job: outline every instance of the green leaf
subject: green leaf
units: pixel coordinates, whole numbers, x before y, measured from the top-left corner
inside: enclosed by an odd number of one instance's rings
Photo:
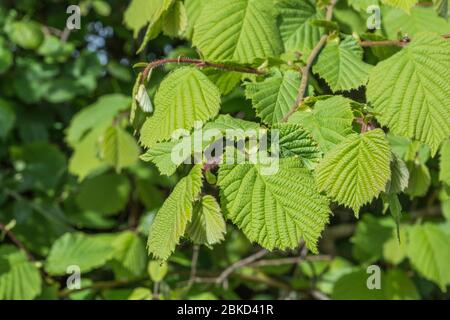
[[[358,11],[362,11],[366,12],[367,8],[372,5],[379,5],[379,0],[348,0],[348,4]]]
[[[103,133],[106,128],[102,126],[100,126],[88,132],[81,141],[76,144],[74,148],[74,152],[71,157],[69,163],[69,172],[73,174],[78,176],[79,180],[81,181],[87,176],[91,173],[101,169],[108,166],[107,164],[100,159],[99,155],[100,151],[101,139]]]
[[[25,253],[9,245],[0,246],[0,300],[30,300],[36,298],[41,292],[41,277],[39,271],[28,259]]]
[[[415,39],[417,34],[421,32],[431,32],[439,34],[439,35],[448,33],[450,26],[449,22],[442,18],[436,15],[432,7],[414,7],[409,14],[399,9],[391,9],[387,12],[383,10],[382,13],[383,18],[382,21],[382,28],[385,32],[388,38],[394,39],[398,37],[398,32],[401,32],[413,38],[413,42]]]
[[[398,237],[399,236],[392,232],[391,238],[383,244],[383,259],[392,264],[397,265],[401,263],[405,259],[407,255],[407,247],[408,249],[407,242],[408,244],[407,237],[407,233],[405,228],[400,229],[400,237],[401,241],[399,242]]]
[[[74,116],[68,129],[67,130],[66,139],[71,146],[76,147],[77,143],[81,142],[82,139],[89,130],[96,129],[100,126],[107,127],[118,113],[125,110],[130,106],[131,100],[130,98],[120,94],[113,94],[100,97],[95,103],[85,108]]]
[[[178,140],[174,141],[158,143],[149,149],[145,154],[141,155],[141,160],[145,161],[149,161],[155,164],[162,175],[172,176],[175,173],[177,168],[185,159],[180,159],[180,161],[173,161],[176,160],[172,158],[172,154],[173,148],[182,142]]]
[[[141,130],[141,135],[140,140],[143,145],[150,148],[158,142],[170,139],[173,132],[177,129],[183,129],[190,130],[196,121],[205,121],[213,117],[218,113],[220,105],[220,93],[217,87],[201,72],[194,68],[188,67],[176,69],[164,79],[159,88],[155,98],[155,111],[153,116],[146,120]]]
[[[112,245],[114,249],[114,254],[111,262],[115,271],[119,278],[139,277],[144,272],[147,261],[147,255],[144,242],[136,233],[129,231],[125,231],[121,233],[113,240]]]
[[[311,21],[324,18],[324,14],[316,8],[315,1],[307,0],[303,1],[289,0],[281,0],[277,2],[276,6],[280,14],[278,19],[278,23],[282,40],[283,40],[285,51],[290,52],[299,52],[305,57],[309,56],[310,52],[318,42],[322,34],[321,29],[311,25]]]
[[[423,164],[417,164],[412,162],[408,162],[408,168],[410,173],[410,177],[408,187],[405,192],[412,197],[421,197],[426,195],[429,188],[431,184],[431,179],[430,172],[427,166]]]
[[[193,203],[200,194],[202,185],[202,173],[201,166],[196,165],[186,177],[181,179],[171,194],[166,200],[161,208],[158,212],[150,228],[148,242],[148,251],[155,257],[162,260],[166,260],[174,250],[180,239],[184,235],[187,225],[191,220],[193,207]]]
[[[334,286],[331,298],[335,300],[381,300],[385,298],[382,290],[370,290],[367,285],[367,281],[370,275],[366,271],[361,269],[345,274],[337,280]],[[382,274],[380,274],[381,280],[384,278]]]
[[[411,8],[417,4],[418,0],[382,0],[383,3],[393,7],[400,8],[407,12],[408,13],[410,13]]]
[[[220,195],[222,206],[225,211],[227,218],[231,219],[244,233],[249,239],[270,250],[275,248],[284,249],[297,247],[303,237],[310,251],[317,252],[317,242],[320,235],[329,220],[329,211],[327,199],[318,193],[313,177],[307,169],[302,167],[299,159],[293,158],[280,159],[278,172],[274,174],[268,174],[263,171],[264,165],[241,164],[235,165],[224,165],[220,166],[218,184],[220,188]]]
[[[353,245],[352,252],[354,257],[361,263],[372,263],[378,260],[382,257],[384,244],[389,240],[392,235],[393,227],[392,221],[388,219],[378,219],[369,214],[364,214],[361,220],[357,225],[355,233],[351,239]]]
[[[448,266],[450,262],[450,250],[447,249],[450,247],[450,236],[443,231],[437,226],[429,223],[422,225],[416,225],[411,228],[409,234],[408,256],[414,268],[423,276],[439,285],[442,291],[446,291],[446,287],[450,282],[450,270]]]
[[[225,115],[220,115],[212,121],[207,123],[203,128],[204,132],[205,131],[216,129],[219,130],[225,135],[227,130],[234,130],[239,131],[237,130],[247,131],[254,130],[256,131],[260,129],[259,124],[254,122],[242,120],[243,119],[234,118],[227,114]]]
[[[150,261],[148,265],[148,272],[151,279],[155,282],[161,282],[164,278],[166,275],[168,271],[168,266],[167,262],[163,261]]]
[[[279,146],[282,157],[299,157],[305,167],[312,170],[315,167],[322,157],[322,153],[319,149],[316,142],[312,138],[309,133],[298,124],[293,124],[285,123],[276,125],[272,128],[279,131]]]
[[[246,84],[246,94],[247,98],[252,100],[253,107],[256,111],[257,115],[261,118],[264,123],[271,125],[282,121],[284,117],[290,110],[294,106],[298,89],[300,85],[300,78],[298,72],[291,71],[287,71],[283,73],[277,70],[271,76],[266,78],[263,82],[252,83]]]
[[[394,153],[392,154],[391,169],[391,178],[386,188],[386,193],[400,193],[404,191],[408,187],[409,177],[409,172],[405,162]]]
[[[16,119],[16,115],[14,111],[12,106],[6,100],[0,99],[0,140],[2,140],[6,138],[14,126]]]
[[[161,31],[165,23],[165,19],[168,12],[173,6],[174,0],[156,0],[152,1],[147,1],[146,5],[150,12],[148,16],[148,24],[144,39],[141,45],[137,51],[137,54],[141,53],[145,48],[149,41],[157,37]],[[169,19],[168,24],[165,28],[170,32],[174,32],[173,28],[180,26],[186,22],[180,22],[186,18],[184,16],[180,21],[180,16],[176,20],[176,12],[172,12],[172,15]],[[135,32],[135,38],[137,35]]]
[[[420,300],[420,296],[418,291],[413,281],[408,276],[406,272],[400,269],[389,269],[382,282],[382,288],[385,293],[386,299],[393,300]]]
[[[82,233],[67,233],[54,242],[45,264],[45,269],[50,275],[62,276],[67,274],[67,268],[70,266],[75,266],[79,267],[81,272],[87,272],[102,266],[109,260],[110,260],[114,252],[111,244],[100,236],[89,236]]]
[[[115,168],[117,172],[121,172],[122,169],[130,166],[136,163],[139,158],[140,150],[134,138],[127,132],[123,129],[117,126],[110,126],[105,132],[103,138],[103,142],[101,147],[102,151],[102,158],[109,164]]]
[[[449,139],[444,142],[444,143],[440,152],[440,163],[439,161],[440,166],[439,179],[444,183],[450,186],[450,141]]]
[[[313,68],[314,73],[318,73],[328,84],[333,91],[346,91],[359,88],[367,83],[369,72],[372,66],[364,62],[363,61],[363,51],[354,38],[350,36],[346,36],[342,41],[333,41],[329,42],[320,54]]]
[[[194,31],[194,27],[203,9],[204,5],[210,1],[211,0],[184,0],[184,4],[186,8],[186,12],[188,19],[188,26],[186,31],[186,35],[188,39],[192,39],[192,38]]]
[[[433,2],[435,10],[439,15],[440,16],[448,20],[449,12],[450,12],[449,8],[449,4],[448,0],[433,0]]]
[[[107,215],[115,214],[124,209],[128,201],[131,188],[129,180],[124,176],[111,173],[109,174],[100,175],[86,180],[81,184],[79,192],[76,196],[76,202],[81,209],[95,212]]]
[[[224,240],[224,235],[226,232],[226,225],[219,205],[214,197],[206,195],[194,206],[193,214],[191,223],[188,226],[187,232],[192,240],[195,244],[204,244],[208,246],[219,243]]]
[[[359,135],[351,135],[330,151],[316,168],[316,179],[319,190],[324,191],[334,200],[353,209],[357,216],[361,207],[379,195],[386,188],[386,184],[390,177],[391,173],[390,167],[391,153],[389,145],[382,130],[378,129]]]
[[[178,37],[184,34],[187,28],[188,24],[188,19],[186,11],[186,7],[184,5],[182,1],[176,1],[169,9],[166,14],[164,18],[164,22],[162,26],[163,33],[171,37]]]
[[[242,73],[236,72],[225,72],[221,70],[209,69],[205,69],[204,72],[209,78],[219,89],[222,95],[226,95],[232,92],[241,81]]]
[[[420,299],[417,289],[414,284],[404,271],[397,269],[392,269],[385,273],[380,274],[381,279],[380,289],[369,289],[367,285],[367,280],[373,274],[365,272],[367,270],[357,270],[351,273],[346,274],[340,278],[339,278],[334,287],[332,298],[339,300],[415,300]]]
[[[139,32],[146,24],[150,22],[150,26],[156,23],[164,12],[166,11],[173,1],[174,0],[154,0],[150,1],[146,0],[132,0],[132,1],[125,12],[124,19],[125,25],[129,28],[133,30],[134,36],[136,39]]]
[[[340,96],[334,96],[328,99],[318,101],[311,112],[299,111],[293,114],[289,119],[289,123],[298,123],[306,129],[318,143],[322,152],[327,152],[335,146],[345,139],[345,137],[352,133],[353,112],[350,106],[350,100]]]
[[[401,51],[390,58],[381,62],[371,71],[367,91],[368,99],[373,105],[378,114],[377,118],[381,124],[387,126],[394,134],[404,136],[421,141],[430,147],[434,156],[440,145],[450,134],[450,110],[450,84],[447,70],[450,70],[450,42],[433,33],[422,33],[416,35],[413,41]]]
[[[276,26],[275,15],[272,0],[235,0],[225,2],[221,0],[212,0],[207,2],[204,6],[200,16],[197,20],[194,31],[193,43],[207,59],[215,61],[232,61],[244,63],[251,63],[257,58],[265,58],[277,56],[281,51],[281,40]]]

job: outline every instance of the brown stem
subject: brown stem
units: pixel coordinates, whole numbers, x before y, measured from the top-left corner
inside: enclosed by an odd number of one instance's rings
[[[0,223],[0,230],[2,230],[6,235],[14,244],[16,246],[20,249],[25,252],[27,256],[30,261],[34,261],[35,260],[33,256],[27,249],[23,244],[15,235],[12,231],[7,228],[4,224]]]
[[[308,86],[309,76],[310,70],[315,60],[322,49],[325,45],[328,38],[328,34],[323,34],[319,41],[312,51],[307,61],[305,66],[301,70],[302,77],[295,104],[285,116],[283,119],[283,122],[287,122],[290,116],[296,111],[298,107],[303,101]],[[332,0],[330,4],[328,5],[326,15],[326,20],[331,21],[335,4],[336,4],[337,0]]]
[[[226,71],[230,71],[254,74],[261,75],[266,73],[264,71],[252,68],[217,63],[205,61],[199,59],[195,59],[183,57],[178,58],[168,58],[155,61],[148,63],[144,70],[142,79],[143,83],[147,78],[149,73],[153,68],[166,64],[170,63],[187,64],[193,65],[200,68],[208,67],[222,70]]]

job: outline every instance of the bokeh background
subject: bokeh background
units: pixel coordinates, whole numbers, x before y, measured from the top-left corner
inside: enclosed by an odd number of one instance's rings
[[[391,143],[407,162],[412,178],[407,193],[401,196],[404,213],[398,242],[395,221],[385,211],[379,199],[365,208],[358,221],[348,209],[334,206],[332,220],[320,242],[320,255],[312,255],[302,246],[291,252],[266,253],[251,243],[229,223],[225,242],[212,248],[195,246],[186,238],[167,263],[152,261],[145,248],[148,229],[156,212],[182,175],[182,170],[171,177],[161,177],[154,166],[138,159],[141,151],[133,136],[134,128],[129,122],[132,89],[138,70],[132,65],[164,57],[197,56],[187,40],[160,35],[140,53],[136,54],[144,34],[145,12],[139,10],[139,0],[129,8],[130,1],[83,0],[79,2],[51,0],[1,0],[0,8],[0,299],[338,299],[449,299],[446,290],[449,264],[450,202],[446,190],[439,181],[439,159],[431,159],[428,148],[404,139],[391,138]],[[425,247],[436,255],[438,269],[435,277],[426,277],[416,270],[409,257],[408,246],[420,240],[434,242]],[[242,90],[237,88],[223,98],[221,112],[233,114],[254,121],[255,115]],[[366,13],[349,6],[344,0],[337,5],[336,16],[347,30],[365,30]],[[119,166],[104,154],[103,143],[108,133],[116,137],[127,156]],[[77,3],[81,9],[81,30],[66,31],[67,7]],[[366,284],[370,264],[381,268],[382,290],[369,290]],[[174,66],[155,69],[148,91],[152,98],[160,81]],[[426,227],[420,234],[437,233],[439,240],[410,238],[407,231],[419,224]],[[81,289],[77,287],[77,269],[67,270],[68,265],[79,266]],[[252,256],[256,261],[241,266],[238,261]],[[448,23],[438,16],[431,26]]]

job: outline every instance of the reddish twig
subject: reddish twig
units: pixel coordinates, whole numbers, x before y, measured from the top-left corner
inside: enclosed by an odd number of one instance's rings
[[[252,68],[218,63],[183,57],[177,58],[168,58],[154,61],[149,63],[144,69],[143,74],[142,81],[146,80],[150,71],[154,68],[170,63],[187,64],[193,65],[197,67],[202,68],[208,67],[222,70],[226,71],[230,71],[244,73],[255,74],[260,75],[265,74],[265,71]]]
[[[7,228],[4,224],[0,223],[0,228],[11,241],[13,244],[23,251],[24,251],[30,261],[34,261],[35,260],[33,256],[27,249],[23,244],[15,235],[12,231]]]
[[[396,40],[388,40],[374,41],[364,40],[359,42],[360,46],[363,47],[385,46],[396,46],[403,47],[409,44],[412,40],[408,38],[404,38],[406,39]],[[441,36],[445,39],[450,39],[450,34],[446,34]]]

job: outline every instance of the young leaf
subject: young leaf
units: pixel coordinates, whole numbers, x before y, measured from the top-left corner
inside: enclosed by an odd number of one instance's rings
[[[277,2],[276,6],[280,14],[278,20],[279,28],[286,52],[298,51],[306,57],[307,57],[321,37],[321,29],[313,26],[310,23],[311,21],[324,18],[324,14],[316,8],[315,1],[307,0],[302,1],[292,0],[281,0]]]
[[[289,119],[289,123],[298,123],[307,130],[318,143],[322,152],[327,152],[335,146],[345,139],[345,137],[352,133],[353,112],[350,106],[350,100],[340,96],[334,96],[328,99],[318,101],[315,105],[312,112],[300,111],[293,114]]]
[[[409,237],[408,256],[414,268],[422,274],[426,278],[438,284],[442,291],[446,291],[446,287],[450,282],[450,269],[447,267],[450,262],[450,250],[447,249],[450,247],[450,236],[437,226],[429,223],[424,225],[416,225],[411,228],[409,232]]]
[[[190,130],[196,121],[205,121],[213,117],[218,113],[220,105],[220,93],[217,87],[200,71],[194,68],[188,67],[184,67],[176,70],[169,74],[162,82],[155,97],[155,111],[152,117],[146,120],[141,130],[140,142],[145,146],[151,148],[158,142],[170,139],[173,132],[178,129],[185,129]]]
[[[192,220],[188,227],[187,232],[194,243],[199,244],[204,244],[209,246],[223,241],[226,230],[226,225],[220,209],[219,205],[214,197],[207,195],[202,198],[194,207]]]
[[[326,192],[330,197],[339,203],[352,208],[357,216],[361,207],[370,201],[386,188],[386,184],[391,175],[390,165],[391,157],[391,151],[383,130],[377,129],[360,135],[350,135],[342,142],[330,151],[319,164],[316,169],[316,178],[319,189]]]
[[[379,63],[370,73],[367,91],[368,100],[373,104],[378,114],[377,118],[381,124],[387,126],[395,134],[416,139],[430,146],[432,154],[436,153],[440,145],[450,134],[450,122],[446,120],[450,118],[450,83],[448,79],[448,70],[450,70],[450,42],[435,34],[429,33],[416,34],[414,41],[401,51],[390,58]]]
[[[149,113],[153,112],[153,106],[150,98],[144,85],[140,84],[136,95],[135,98],[141,108],[144,112]]]
[[[281,249],[296,248],[303,237],[310,251],[317,252],[317,241],[329,219],[328,199],[318,193],[313,177],[309,171],[301,165],[299,159],[293,158],[285,158],[280,160],[278,173],[270,175],[261,174],[262,165],[243,164],[233,165],[221,165],[219,172],[218,184],[220,188],[220,198],[227,217],[240,228],[249,239],[270,250],[277,248]]]
[[[193,43],[202,53],[206,59],[217,61],[234,61],[244,63],[251,63],[257,58],[264,58],[273,57],[281,52],[281,40],[276,25],[275,17],[272,0],[233,0],[224,2],[223,0],[211,0],[206,3],[199,18],[197,20],[194,31]]]
[[[168,266],[167,262],[163,261],[150,261],[148,265],[148,273],[152,281],[157,282],[161,282],[164,278],[166,275],[168,271]]]
[[[298,124],[293,124],[285,123],[276,125],[272,128],[279,131],[279,143],[281,155],[284,157],[299,157],[305,167],[312,170],[320,160],[322,156],[322,154],[316,143],[308,133]]]
[[[50,275],[62,276],[67,274],[69,266],[75,266],[79,267],[81,272],[88,272],[105,264],[113,256],[113,249],[110,243],[100,236],[88,236],[82,233],[67,233],[54,242],[45,264],[45,269]]]
[[[358,11],[362,11],[366,12],[369,6],[374,5],[379,5],[379,0],[348,0],[348,4]]]
[[[177,37],[183,35],[187,28],[188,24],[188,19],[185,6],[182,1],[176,1],[170,8],[167,12],[164,18],[164,22],[162,26],[163,33],[171,37]]]
[[[313,71],[319,74],[328,84],[333,91],[347,91],[352,89],[356,89],[367,83],[369,73],[371,66],[363,61],[363,51],[352,36],[348,36],[340,42],[334,41],[328,43],[319,56],[316,63],[313,67]]]
[[[401,8],[402,9],[408,13],[409,13],[412,7],[415,6],[418,1],[419,0],[382,0],[383,3],[393,7]]]
[[[274,74],[267,78],[263,82],[251,83],[247,84],[246,89],[246,94],[247,98],[251,99],[253,106],[256,111],[257,115],[261,118],[264,123],[271,125],[282,121],[284,117],[294,105],[300,83],[299,72],[287,71],[283,73],[279,71],[275,71]]]
[[[172,176],[175,173],[177,168],[183,161],[175,162],[172,156],[173,148],[178,144],[182,142],[178,141],[171,141],[169,142],[165,142],[159,143],[154,146],[148,150],[145,154],[141,155],[141,160],[145,161],[149,161],[155,164],[162,175]],[[184,161],[186,159],[179,159]]]
[[[188,39],[192,39],[195,24],[201,13],[205,4],[209,2],[211,0],[184,0],[184,4],[186,8],[186,12],[188,20],[188,26],[186,32],[186,36]]]
[[[148,252],[158,259],[165,260],[169,257],[174,250],[180,239],[185,233],[186,227],[192,216],[193,203],[200,194],[202,185],[202,171],[201,166],[196,165],[186,177],[180,180],[170,196],[166,200],[161,208],[158,212],[150,228],[148,242]]]
[[[12,246],[8,245],[2,245],[0,248],[0,300],[28,300],[33,299],[41,293],[41,277],[39,271],[28,259],[26,255],[23,251],[19,250]]]

